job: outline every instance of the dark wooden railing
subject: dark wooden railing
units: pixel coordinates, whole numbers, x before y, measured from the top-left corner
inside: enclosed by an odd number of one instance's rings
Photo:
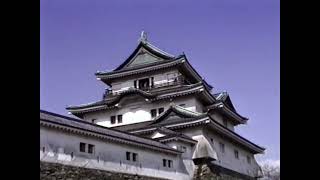
[[[139,89],[144,91],[148,91],[152,89],[164,87],[177,85],[184,84],[185,82],[185,80],[183,76],[179,76],[169,82],[162,83],[160,84],[156,84],[150,87],[140,87]],[[106,89],[104,95],[103,93],[103,98],[106,98],[108,95],[109,97],[114,95],[116,94],[113,94],[111,89]]]

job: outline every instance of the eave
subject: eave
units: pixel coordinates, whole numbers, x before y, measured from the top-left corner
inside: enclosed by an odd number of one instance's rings
[[[113,129],[108,128],[91,123],[76,119],[72,118],[41,110],[40,111],[40,125],[44,127],[57,129],[58,130],[65,131],[81,135],[93,137],[117,142],[141,147],[159,151],[164,152],[176,154],[180,154],[181,152],[170,147],[153,140],[141,137],[124,132]],[[41,113],[46,114],[54,118],[53,119],[43,118],[41,117]],[[60,120],[53,120],[57,117]]]
[[[207,107],[207,109],[212,110],[218,110],[222,112],[224,114],[230,117],[234,120],[235,123],[240,124],[246,124],[248,120],[248,118],[244,117],[237,113],[229,109],[230,108],[226,106],[223,102],[219,102],[219,103],[214,104]]]
[[[135,49],[125,61],[112,71],[118,71],[122,69],[127,65],[128,65],[138,52],[141,48],[143,48],[156,56],[166,60],[170,60],[175,58],[175,56],[168,53],[164,51],[163,51],[155,46],[148,42],[146,42],[140,41],[138,45]]]
[[[131,68],[127,68],[122,70],[117,71],[105,72],[99,72],[95,73],[96,76],[98,80],[100,80],[110,86],[111,86],[111,82],[116,81],[114,80],[124,78],[126,77],[136,75],[143,74],[155,71],[171,68],[176,67],[183,63],[182,59],[177,59],[175,60],[149,64],[147,65],[135,66]]]
[[[211,118],[211,123],[209,123],[209,127],[216,130],[222,134],[223,135],[227,136],[231,139],[238,143],[242,144],[242,145],[250,150],[254,153],[264,153],[265,148],[263,147],[261,147],[255,144],[231,130],[222,125],[218,122],[212,119]]]
[[[213,87],[204,80],[205,79],[200,76],[200,75],[193,67],[189,62],[186,56],[187,55],[182,55],[181,58],[184,59],[184,63],[180,66],[180,70],[183,72],[186,71],[185,75],[188,76],[188,75],[190,76],[191,74],[191,78],[195,78],[198,82],[203,82],[206,88],[210,91]]]
[[[215,102],[215,100],[213,96],[207,91],[201,83],[198,83],[179,91],[173,91],[168,93],[156,95],[149,92],[145,92],[141,90],[137,89],[132,90],[132,89],[123,92],[108,103],[103,101],[98,102],[84,105],[76,106],[70,106],[66,108],[69,112],[79,117],[83,117],[82,116],[81,114],[91,112],[110,109],[117,108],[117,103],[119,103],[121,99],[128,95],[135,94],[140,95],[146,99],[147,100],[153,102],[166,99],[174,98],[182,96],[185,96],[193,94],[199,94],[206,98],[209,104],[211,104]]]
[[[177,136],[173,137],[164,137],[156,138],[154,139],[162,143],[166,143],[174,141],[180,141],[191,144],[193,145],[197,143],[197,141],[195,140],[190,139],[188,138],[189,139],[182,137]]]
[[[205,117],[203,118],[191,121],[187,121],[187,122],[184,121],[177,123],[163,125],[163,127],[173,130],[171,129],[179,129],[188,127],[192,127],[197,126],[201,124],[205,124],[209,119],[208,117]],[[154,132],[159,127],[145,127],[135,130],[129,130],[130,133],[139,134],[148,134]]]
[[[216,130],[218,132],[223,135],[228,137],[232,140],[242,145],[250,150],[251,152],[256,153],[263,153],[265,149],[265,148],[259,146],[246,139],[233,131],[225,127],[215,120],[211,118],[208,115],[208,117],[192,121],[173,124],[165,125],[163,126],[165,127],[172,130],[177,129],[181,129],[199,126],[202,125],[207,125],[204,127],[209,127]],[[145,134],[149,134],[153,132],[158,128],[155,127],[147,127],[137,130],[133,130],[128,132],[135,134],[141,134],[139,135]]]
[[[97,79],[102,81],[108,85],[111,86],[111,82],[117,79],[126,77],[139,74],[142,74],[158,70],[171,68],[176,67],[177,67],[179,71],[189,78],[195,83],[199,82],[203,82],[204,86],[210,91],[213,87],[206,82],[196,71],[187,60],[185,55],[182,55],[173,60],[156,63],[148,64],[150,65],[136,66],[131,68],[127,68],[122,70],[107,72],[98,72],[95,74],[97,78]]]

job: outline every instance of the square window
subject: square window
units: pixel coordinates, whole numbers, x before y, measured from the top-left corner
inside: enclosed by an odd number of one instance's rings
[[[157,114],[156,109],[151,109],[151,116],[152,118],[156,117]]]
[[[116,120],[116,116],[111,116],[111,124],[115,124]]]
[[[236,150],[234,150],[234,154],[236,159],[239,159],[239,152]]]
[[[88,144],[88,153],[93,154],[94,154],[94,148],[95,146],[91,144]]]
[[[86,145],[87,144],[80,142],[80,152],[85,152],[85,151],[86,147],[85,149]]]
[[[159,108],[158,110],[158,114],[161,114],[164,110],[164,108]]]
[[[138,157],[137,153],[132,153],[133,156],[132,159],[135,163],[136,162],[138,158]]]
[[[118,115],[117,118],[118,116],[118,123],[122,123],[122,115]]]
[[[248,164],[251,164],[251,160],[250,156],[247,156],[247,160]]]
[[[166,161],[168,160],[164,159],[163,160],[163,167],[166,167]]]
[[[224,144],[220,142],[220,144],[219,142],[220,150],[223,154],[225,151],[225,145]]]
[[[130,155],[131,153],[130,152],[126,152],[126,160],[130,161],[128,160],[130,160]]]
[[[144,90],[144,89],[148,89],[150,87],[149,78],[143,78],[145,79],[140,79],[138,82],[138,88]]]

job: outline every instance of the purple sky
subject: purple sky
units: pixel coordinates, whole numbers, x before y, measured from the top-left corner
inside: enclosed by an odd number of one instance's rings
[[[177,55],[184,51],[193,67],[214,87],[214,92],[228,91],[238,112],[249,118],[248,125],[242,125],[238,127],[237,132],[252,141],[267,148],[266,154],[257,159],[272,159],[276,160],[280,158],[280,108],[279,104],[280,80],[280,6],[278,0],[205,0],[201,1],[173,0],[154,1],[146,0],[125,1],[97,0],[41,0],[40,59],[40,105],[42,109],[66,115],[65,106],[70,105],[76,105],[101,100],[105,85],[101,82],[96,80],[94,74],[98,70],[111,70],[127,58],[137,45],[141,30],[147,31],[149,42],[170,53]]]

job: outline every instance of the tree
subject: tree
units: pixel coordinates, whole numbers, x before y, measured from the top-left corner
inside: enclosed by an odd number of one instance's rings
[[[264,174],[264,178],[261,179],[265,180],[280,180],[280,166],[272,165],[268,164],[264,164],[263,166],[262,164],[262,170]]]

